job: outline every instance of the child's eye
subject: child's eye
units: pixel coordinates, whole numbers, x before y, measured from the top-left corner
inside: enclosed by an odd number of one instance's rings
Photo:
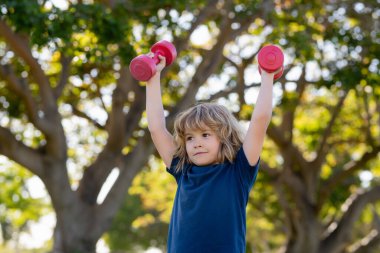
[[[209,137],[210,135],[210,133],[203,133],[203,137]]]
[[[188,136],[187,138],[186,136],[186,141],[190,141],[194,138],[192,136]]]

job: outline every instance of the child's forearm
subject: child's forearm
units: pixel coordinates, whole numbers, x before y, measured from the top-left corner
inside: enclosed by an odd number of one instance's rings
[[[160,73],[156,73],[147,83],[146,90],[146,106],[148,125],[149,132],[153,132],[157,130],[161,130],[166,128],[164,111],[161,94],[160,79]]]
[[[258,96],[255,106],[254,112],[252,116],[252,120],[254,121],[259,119],[260,120],[265,120],[268,125],[270,121],[272,114],[272,110],[273,88],[273,78],[274,74],[270,74],[263,72],[261,78],[262,78],[261,83],[261,84]]]

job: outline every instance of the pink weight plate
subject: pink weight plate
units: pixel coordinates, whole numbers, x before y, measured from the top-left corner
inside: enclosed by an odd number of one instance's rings
[[[140,55],[132,60],[129,67],[131,73],[134,78],[140,81],[147,81],[155,74],[156,70],[156,64],[155,66],[153,59],[146,55]]]
[[[166,59],[166,66],[170,65],[176,58],[177,57],[177,53],[176,49],[173,44],[165,40],[163,40],[154,44],[151,48],[151,53],[152,51],[155,55],[154,60],[157,65],[159,61],[158,56],[159,55],[161,55],[165,57]]]
[[[283,66],[284,58],[284,56],[282,50],[278,47],[273,45],[269,45],[264,47],[259,51],[258,56],[258,62],[260,67],[266,71],[270,73],[275,71]]]

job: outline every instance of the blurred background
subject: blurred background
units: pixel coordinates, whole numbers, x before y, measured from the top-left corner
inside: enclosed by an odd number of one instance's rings
[[[162,85],[168,128],[172,129],[173,120],[177,113],[200,101],[215,101],[228,107],[246,128],[254,107],[260,82],[256,56],[260,48],[268,44],[276,44],[283,49],[285,56],[284,74],[274,85],[273,118],[268,130],[258,179],[251,193],[247,210],[247,252],[252,253],[376,253],[380,252],[380,93],[379,58],[380,1],[315,0],[212,0],[208,1],[154,0],[0,0],[0,252],[113,253],[145,252],[154,253],[165,252],[167,231],[176,187],[175,180],[166,172],[163,162],[159,159],[148,132],[145,111],[145,84],[132,79],[128,67],[131,59],[140,54],[147,54],[154,43],[163,39],[173,42],[179,55],[174,63],[163,72]]]

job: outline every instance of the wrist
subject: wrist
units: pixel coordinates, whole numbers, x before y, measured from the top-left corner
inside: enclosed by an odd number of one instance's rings
[[[261,76],[261,80],[264,84],[264,82],[266,83],[270,82],[273,83],[274,79],[274,73],[270,73],[264,72],[264,74],[263,72]]]
[[[264,77],[269,77],[273,78],[275,74],[275,72],[270,73],[265,71],[262,71],[261,76]]]
[[[149,84],[153,82],[159,82],[160,80],[160,72],[156,72],[147,82]]]

